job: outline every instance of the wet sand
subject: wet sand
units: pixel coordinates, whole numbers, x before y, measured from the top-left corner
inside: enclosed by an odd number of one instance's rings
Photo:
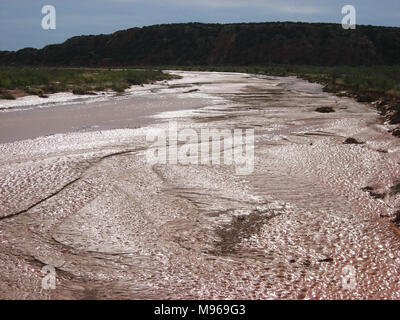
[[[169,111],[198,108],[206,106],[206,100],[199,98],[193,98],[189,99],[182,97],[177,98],[173,91],[171,97],[167,97],[149,93],[145,96],[131,97],[127,99],[97,102],[91,102],[83,104],[65,105],[42,108],[16,108],[0,112],[0,143],[12,142],[15,141],[60,133],[91,131],[119,128],[134,128],[150,124],[156,121],[149,116],[165,111]]]
[[[389,195],[390,187],[400,174],[398,138],[391,136],[372,107],[323,93],[320,86],[292,78],[252,77],[244,74],[180,72],[184,79],[174,80],[169,84],[197,89],[182,100],[169,95],[168,104],[174,108],[132,126],[154,124],[142,128],[93,131],[94,124],[103,129],[116,128],[108,124],[109,114],[97,114],[87,123],[78,117],[60,130],[57,125],[49,133],[70,131],[71,126],[92,126],[89,132],[60,133],[51,136],[0,144],[0,297],[15,299],[184,299],[230,298],[235,299],[399,299],[400,240],[397,229],[390,220],[400,203],[397,195]],[[149,165],[146,160],[146,133],[155,128],[165,128],[171,118],[187,129],[255,127],[256,139],[254,172],[247,176],[237,176],[233,166],[189,165]],[[57,271],[56,290],[44,290],[41,286],[43,265],[53,265]],[[355,273],[354,285],[350,288],[342,284],[349,266]],[[361,189],[368,186],[388,195],[378,200]],[[151,115],[161,109],[153,104],[157,97],[147,100],[153,110],[140,116]],[[337,112],[324,114],[313,111],[318,107],[332,107]],[[342,144],[347,137],[355,138],[364,144]],[[125,100],[121,105],[107,106],[120,111],[130,103]],[[79,107],[89,115],[100,109]],[[69,111],[54,108],[51,112],[64,114]],[[39,117],[32,109],[26,118]],[[16,111],[9,121],[19,122]],[[116,124],[130,127],[130,120]],[[181,111],[187,105],[194,110]],[[44,133],[33,130],[32,136]],[[148,97],[142,96],[144,105]]]

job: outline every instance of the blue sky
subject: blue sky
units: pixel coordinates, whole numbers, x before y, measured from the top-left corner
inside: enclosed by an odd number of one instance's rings
[[[254,0],[250,1],[236,0],[201,0],[197,1],[187,0],[78,0],[0,0],[0,50],[15,50],[27,47],[33,47],[40,48],[48,44],[62,42],[71,36],[87,34],[111,33],[118,30],[155,24],[182,22],[211,22],[216,23],[282,21],[326,22],[342,23],[341,7],[348,4],[355,6],[357,13],[357,24],[367,24],[389,26],[400,26],[400,0],[394,0]],[[43,30],[41,26],[42,15],[41,8],[45,5],[52,5],[56,8],[57,30]]]

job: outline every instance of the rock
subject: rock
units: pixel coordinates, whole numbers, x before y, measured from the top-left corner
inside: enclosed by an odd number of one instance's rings
[[[191,93],[199,91],[199,89],[194,89],[186,91],[183,93]]]
[[[380,193],[369,192],[370,195],[376,199],[384,199],[386,195],[385,193],[380,194]]]
[[[311,261],[307,259],[303,262],[303,266],[307,267],[311,266]]]
[[[85,90],[81,88],[76,88],[72,90],[72,93],[76,95],[85,95],[87,93],[86,90]]]
[[[385,199],[383,198],[387,195],[384,193],[379,193],[373,192],[374,189],[372,187],[369,186],[365,187],[364,186],[361,190],[370,193],[368,194],[376,199]]]
[[[396,211],[395,214],[394,219],[393,217],[392,222],[396,224],[398,226],[400,226],[400,211]]]
[[[320,262],[333,262],[333,258],[327,257],[329,258],[322,259],[318,261]]]
[[[61,267],[65,264],[65,260],[61,257],[54,254],[48,253],[36,252],[33,256],[36,260],[44,264],[45,265],[50,265],[56,268],[60,268]]]
[[[331,113],[336,111],[331,107],[320,107],[314,110],[317,112],[324,113]]]
[[[352,137],[348,138],[342,143],[347,144],[363,144],[363,142],[360,142],[354,138],[350,138]]]
[[[400,129],[395,129],[392,131],[392,135],[398,137],[400,137]]]
[[[366,192],[373,191],[373,188],[369,186],[365,187],[364,186],[361,190]]]
[[[358,102],[372,102],[373,100],[374,99],[367,95],[360,95],[362,96],[358,96],[357,99]]]

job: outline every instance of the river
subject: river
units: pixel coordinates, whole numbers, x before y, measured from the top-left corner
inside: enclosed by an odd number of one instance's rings
[[[183,78],[133,89],[124,97],[97,98],[41,104],[37,102],[3,106],[0,117],[0,298],[15,299],[394,299],[400,298],[400,242],[398,229],[390,220],[400,203],[398,195],[390,193],[390,188],[400,176],[400,140],[392,136],[372,106],[323,92],[321,86],[292,77],[266,77],[235,73],[191,72],[173,71]],[[150,164],[145,155],[150,145],[145,136],[154,131],[168,128],[171,121],[192,130],[254,128],[254,170],[246,175],[238,175],[233,164],[212,165],[169,163]],[[55,269],[55,290],[44,289],[42,268],[47,265]],[[334,113],[315,112],[317,107],[333,107]],[[360,144],[343,144],[348,137],[356,139]],[[386,196],[373,197],[364,187]]]

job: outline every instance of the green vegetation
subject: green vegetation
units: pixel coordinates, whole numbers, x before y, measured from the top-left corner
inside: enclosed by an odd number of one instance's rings
[[[388,65],[370,66],[322,66],[300,65],[270,65],[266,66],[191,66],[179,67],[169,66],[163,68],[170,69],[175,69],[205,71],[239,72],[264,75],[269,76],[296,76],[312,82],[317,82],[323,84],[325,91],[332,92],[339,96],[347,96],[355,98],[358,102],[374,102],[379,113],[384,116],[390,124],[400,124],[400,65],[386,66]],[[393,129],[392,135],[400,137],[400,129]],[[329,112],[334,110],[316,108],[316,112]]]
[[[15,98],[12,94],[8,93],[2,93],[4,94],[0,94],[0,99],[15,100]]]
[[[384,99],[377,107],[381,114],[385,115],[391,124],[400,124],[400,65],[392,66],[360,66],[356,67],[346,66],[269,65],[263,66],[168,66],[159,67],[136,67],[113,69],[66,68],[30,67],[0,67],[0,90],[2,94],[2,99],[12,99],[9,91],[16,89],[26,93],[46,97],[44,94],[64,91],[68,91],[78,94],[92,94],[96,91],[112,90],[121,93],[131,85],[138,85],[155,81],[171,79],[173,76],[163,73],[160,69],[232,72],[239,72],[275,76],[297,76],[313,82],[318,82],[324,85],[326,91],[333,92],[338,95],[346,95],[354,97],[360,102],[370,102]],[[335,110],[325,110],[315,109],[319,112],[329,112]]]
[[[164,68],[175,69],[205,71],[238,72],[267,75],[276,76],[297,76],[313,82],[318,82],[326,85],[328,91],[334,92],[338,93],[343,90],[360,93],[364,92],[364,95],[359,95],[360,102],[371,102],[371,98],[368,94],[388,95],[393,96],[400,97],[400,65],[392,66],[360,66],[356,67],[346,66],[316,66],[278,65],[271,65],[269,66],[189,66],[185,67],[175,66],[169,66]]]
[[[160,71],[134,71],[131,66],[166,66],[177,65],[181,67],[167,67],[172,69],[230,71],[283,76],[294,75],[324,84],[327,91],[342,95],[353,95],[359,102],[372,102],[382,97],[399,100],[400,96],[400,28],[394,27],[365,26],[361,25],[355,30],[344,30],[340,24],[320,23],[269,22],[263,23],[210,24],[194,23],[168,24],[128,29],[109,34],[82,36],[73,37],[60,44],[49,45],[41,49],[27,48],[16,51],[0,51],[0,65],[9,66],[52,66],[69,67],[73,66],[96,67],[128,67],[132,69],[115,71],[78,69],[42,68],[37,69],[31,68],[14,69],[0,68],[0,88],[19,88],[30,94],[34,92],[39,95],[60,91],[90,92],[103,89],[112,89],[120,93],[130,85],[136,85],[163,78]],[[383,109],[381,114],[392,114],[398,111]]]
[[[43,94],[43,90],[39,89],[35,89],[30,87],[26,87],[24,90],[27,94],[32,95],[41,95]]]
[[[36,67],[0,67],[0,89],[2,93],[1,99],[11,99],[12,95],[6,91],[13,90],[18,90],[27,94],[43,96],[47,93],[51,93],[69,91],[75,94],[90,94],[96,91],[112,90],[121,93],[127,88],[134,84],[138,85],[140,84],[151,83],[155,81],[171,79],[173,77],[159,70],[145,69],[141,70],[115,69],[104,70],[96,69],[79,69]]]
[[[72,37],[63,43],[50,45],[42,49],[26,48],[15,52],[7,51],[0,51],[0,65],[95,66],[170,65],[234,65],[238,66],[283,64],[288,65],[298,65],[333,66],[344,65],[359,66],[400,64],[400,28],[358,25],[356,30],[344,30],[340,24],[319,23],[268,22],[261,23],[210,24],[194,23],[168,24],[127,29],[110,34],[93,35]]]

